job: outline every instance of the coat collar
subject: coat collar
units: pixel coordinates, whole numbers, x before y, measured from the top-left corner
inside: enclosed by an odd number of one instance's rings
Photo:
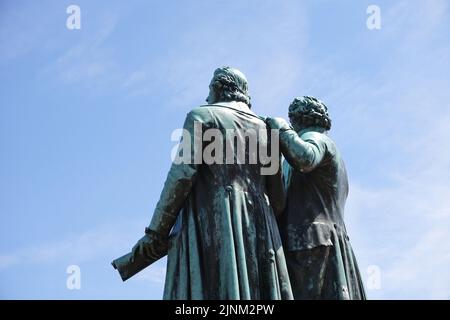
[[[327,134],[328,131],[323,128],[315,126],[311,126],[313,127],[308,127],[300,130],[300,131],[297,132],[298,135],[301,136],[306,133],[309,132],[315,132],[325,134]]]
[[[242,102],[236,101],[226,101],[228,102],[222,101],[223,102],[218,102],[213,104],[207,105],[204,106],[216,106],[234,109],[235,110],[253,115],[253,116],[257,116],[256,115],[248,106],[248,105]]]

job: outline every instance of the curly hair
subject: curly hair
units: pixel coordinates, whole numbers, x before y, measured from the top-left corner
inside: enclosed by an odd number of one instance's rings
[[[247,80],[242,72],[236,69],[228,67],[223,67],[215,70],[211,85],[215,90],[219,96],[221,101],[238,101],[246,103],[251,108],[251,98],[248,92],[248,85]]]
[[[323,128],[330,131],[331,125],[331,120],[328,113],[328,109],[324,103],[320,100],[314,97],[310,96],[304,96],[295,98],[289,107],[289,118],[293,121],[299,124],[304,127],[314,126],[318,126]]]

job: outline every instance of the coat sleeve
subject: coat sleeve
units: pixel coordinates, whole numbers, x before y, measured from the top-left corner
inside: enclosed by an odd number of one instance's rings
[[[327,147],[325,142],[321,138],[321,133],[311,132],[305,134],[300,137],[293,129],[280,132],[280,144],[281,150],[287,162],[291,165],[293,169],[306,173],[311,171],[321,164],[326,154]]]
[[[268,198],[272,208],[276,216],[280,216],[283,211],[285,207],[286,203],[286,192],[285,185],[283,179],[283,172],[281,164],[282,164],[281,154],[280,152],[278,160],[278,169],[276,173],[272,175],[266,175],[266,189]],[[273,140],[269,137],[269,144]],[[270,150],[273,149],[269,146]],[[270,129],[268,132],[270,133]]]
[[[174,224],[178,214],[190,192],[195,182],[196,175],[198,171],[200,163],[196,156],[201,155],[202,151],[202,146],[201,137],[203,125],[205,124],[205,116],[208,112],[197,108],[190,112],[186,118],[183,129],[183,135],[178,152],[178,161],[173,161],[165,182],[164,186],[150,222],[149,229],[152,230],[165,237],[169,235],[171,229]]]

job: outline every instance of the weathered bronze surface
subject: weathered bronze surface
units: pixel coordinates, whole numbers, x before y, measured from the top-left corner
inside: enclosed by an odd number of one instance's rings
[[[164,255],[160,242],[166,240],[168,248],[168,259],[164,299],[293,299],[282,244],[273,210],[280,211],[284,206],[284,190],[281,169],[274,175],[261,175],[263,164],[259,159],[255,164],[210,164],[195,164],[195,156],[204,146],[193,145],[190,151],[191,163],[172,164],[148,230],[153,237],[146,236],[137,243],[131,256],[125,257],[131,263],[143,255],[150,254],[150,258],[140,260],[151,262]],[[225,134],[226,129],[237,130],[239,139],[246,139],[239,134],[244,129],[252,129],[256,132],[267,131],[266,123],[251,110],[246,78],[240,71],[230,68],[218,68],[210,84],[210,93],[207,99],[208,104],[194,109],[186,117],[184,128],[194,137],[194,123],[202,123],[202,130],[214,128]],[[259,147],[268,148],[268,137],[260,136],[258,142]],[[121,272],[126,273],[126,263]],[[235,147],[233,158],[237,158]]]
[[[150,224],[130,253],[113,261],[113,265],[119,272],[124,281],[162,257],[168,255],[164,299],[365,299],[365,294],[358,268],[344,224],[344,207],[348,192],[347,173],[338,149],[326,133],[331,126],[326,107],[322,102],[312,97],[296,98],[289,108],[289,115],[293,128],[282,118],[262,118],[252,112],[246,77],[239,71],[226,67],[215,70],[206,104],[188,112],[183,128],[187,136],[183,136],[177,156],[184,161],[173,161]],[[278,143],[286,160],[282,167],[278,165],[273,173],[266,175],[261,172],[270,165],[246,143],[249,130],[255,133],[258,150],[271,150],[271,156],[280,159]],[[214,143],[231,147],[231,162],[212,162],[198,157]],[[203,139],[210,130],[220,134],[214,139]],[[189,137],[198,142],[184,145]],[[239,161],[242,150],[247,161]],[[232,139],[228,134],[230,130],[236,134]]]
[[[280,130],[280,148],[286,160],[283,167],[287,196],[286,207],[278,222],[282,236],[290,278],[295,299],[365,299],[365,293],[355,257],[349,241],[344,222],[344,208],[348,193],[348,180],[345,165],[334,142],[326,133],[332,126],[325,104],[316,98],[306,96],[294,99],[289,108],[289,115],[292,127],[282,118],[267,119],[268,126]]]

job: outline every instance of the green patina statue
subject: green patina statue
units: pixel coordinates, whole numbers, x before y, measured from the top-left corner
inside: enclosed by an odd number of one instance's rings
[[[112,262],[125,280],[166,254],[168,258],[164,295],[164,299],[293,299],[284,253],[275,215],[284,208],[285,195],[281,171],[279,165],[275,173],[266,175],[261,173],[267,163],[245,144],[246,139],[245,132],[255,132],[258,150],[270,149],[266,123],[252,112],[246,77],[236,69],[225,67],[215,70],[206,105],[195,108],[186,117],[184,128],[191,138],[201,136],[209,129],[215,129],[218,137],[223,137],[223,145],[229,145],[228,131],[235,131],[236,143],[244,141],[246,158],[253,159],[247,163],[239,161],[241,149],[232,147],[226,163],[207,163],[197,160],[197,155],[203,153],[209,142],[194,143],[189,149],[184,148],[178,152],[186,161],[172,164],[159,200],[145,235],[135,246],[130,254]],[[201,131],[196,130],[200,125]],[[275,157],[280,157],[278,152]]]
[[[293,293],[295,299],[365,299],[365,293],[355,257],[348,238],[344,222],[344,207],[348,192],[348,180],[344,163],[336,146],[326,133],[332,127],[326,106],[316,98],[306,96],[294,99],[289,108],[289,116],[292,127],[282,118],[267,119],[268,125],[273,129],[279,129],[280,147],[285,159],[283,166],[284,179],[287,192],[286,208],[279,218],[279,226],[282,236]]]
[[[112,261],[124,281],[163,256],[169,256],[163,299],[365,299],[365,294],[355,257],[349,242],[343,218],[348,189],[346,169],[334,142],[325,134],[331,127],[326,105],[312,97],[296,98],[288,109],[292,127],[282,118],[261,118],[252,112],[246,77],[239,70],[225,67],[216,70],[209,86],[208,104],[195,108],[187,115],[177,157],[173,162],[150,224],[145,230],[145,234],[127,255]],[[279,164],[280,154],[278,146],[286,159],[282,169]],[[270,154],[262,152],[270,149]]]

